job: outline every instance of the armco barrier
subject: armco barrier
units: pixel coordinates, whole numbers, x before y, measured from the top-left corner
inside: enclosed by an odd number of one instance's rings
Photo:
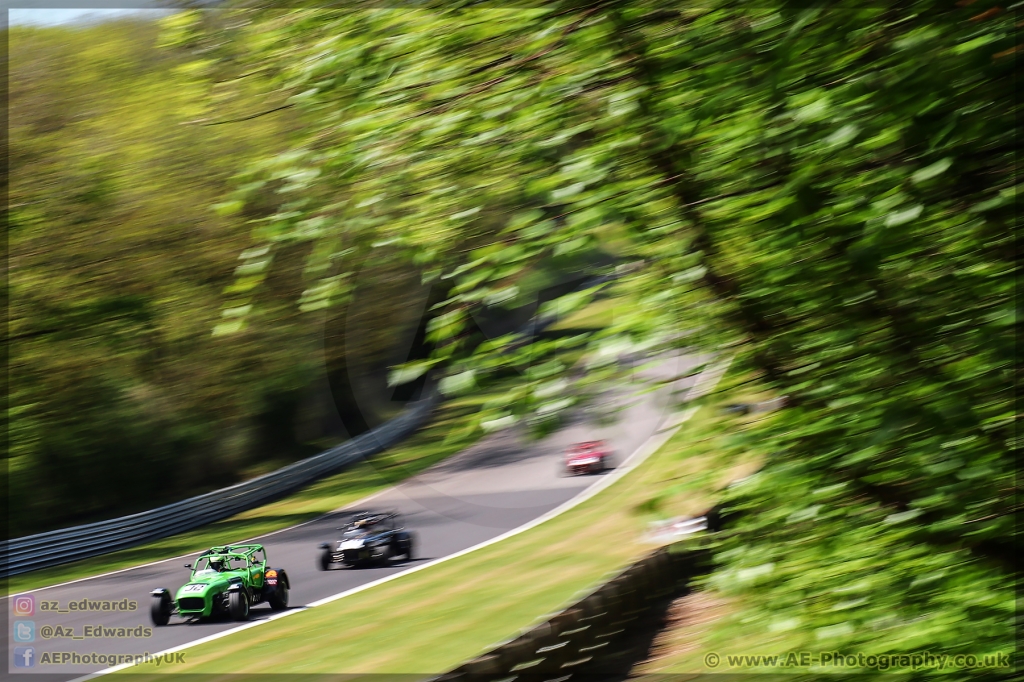
[[[234,515],[278,498],[399,442],[426,421],[440,396],[433,390],[427,397],[414,403],[399,416],[332,449],[253,479],[225,488],[136,514],[11,540],[0,544],[0,575],[5,577],[98,555],[190,530]]]
[[[629,648],[622,645],[641,628],[641,624],[684,587],[696,573],[705,570],[708,564],[708,555],[704,550],[673,553],[666,547],[662,547],[630,566],[586,596],[549,619],[478,657],[434,678],[430,682],[570,682],[594,679],[596,674],[628,666]]]
[[[180,533],[227,518],[285,495],[395,444],[410,434],[427,420],[441,397],[436,391],[431,391],[427,397],[410,405],[401,415],[332,449],[251,480],[144,512],[103,521],[0,542],[0,577],[6,577],[99,555]],[[520,332],[527,338],[558,321],[556,315],[534,317]],[[589,277],[577,290],[588,288],[616,279],[617,274]]]

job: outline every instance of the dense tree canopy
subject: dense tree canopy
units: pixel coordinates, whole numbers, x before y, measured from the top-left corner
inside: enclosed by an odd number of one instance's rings
[[[733,506],[746,510],[721,551],[720,584],[748,595],[772,623],[801,628],[828,644],[889,651],[936,648],[981,653],[1009,646],[1017,569],[1014,374],[1017,107],[1013,79],[1019,31],[1016,15],[987,2],[923,2],[817,7],[788,2],[686,4],[565,2],[532,9],[454,8],[277,11],[250,7],[218,15],[186,14],[174,18],[169,41],[201,52],[213,67],[240,74],[258,69],[272,86],[267,101],[303,110],[311,121],[302,144],[253,168],[222,207],[230,213],[265,207],[255,223],[251,265],[238,279],[218,332],[244,330],[276,251],[292,241],[312,242],[302,308],[330,306],[350,296],[352,265],[385,245],[449,291],[430,323],[434,358],[403,369],[402,380],[443,363],[449,393],[472,388],[503,367],[527,368],[522,382],[478,416],[482,427],[548,418],[574,403],[577,380],[556,363],[529,364],[534,347],[506,336],[474,348],[463,341],[476,309],[534,294],[531,274],[544,261],[599,245],[643,267],[622,276],[616,292],[632,301],[631,312],[588,340],[595,347],[729,346],[761,385],[789,400],[786,411],[742,445],[766,453],[766,468],[730,493]]]

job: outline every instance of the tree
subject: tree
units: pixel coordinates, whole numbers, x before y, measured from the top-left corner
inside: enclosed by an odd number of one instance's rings
[[[883,650],[1006,646],[1013,614],[1006,578],[1017,574],[1013,388],[1016,175],[1014,86],[1015,15],[987,2],[942,4],[922,1],[886,7],[810,7],[780,1],[741,8],[718,2],[668,8],[648,2],[567,3],[505,11],[472,4],[454,9],[243,11],[221,37],[246,61],[267,67],[278,96],[313,117],[304,145],[261,168],[268,176],[239,187],[233,206],[250,206],[271,179],[282,182],[280,205],[255,231],[261,250],[295,239],[314,242],[302,304],[309,309],[345,300],[353,267],[383,244],[398,250],[430,280],[451,282],[450,294],[431,323],[434,361],[448,366],[450,390],[469,390],[503,367],[528,365],[543,346],[509,336],[472,348],[465,337],[472,310],[520,296],[529,273],[549,258],[615,240],[623,257],[646,263],[618,287],[635,311],[589,341],[638,343],[654,348],[695,342],[680,332],[703,326],[708,343],[739,343],[740,367],[757,372],[763,385],[788,398],[789,408],[748,445],[770,454],[766,469],[736,492],[734,504],[749,511],[722,552],[721,584],[755,566],[766,578],[744,589],[761,608],[798,619],[847,643]],[[563,366],[537,363],[520,384],[479,414],[481,426],[547,416],[571,406],[572,384]],[[248,297],[231,310],[251,310]]]

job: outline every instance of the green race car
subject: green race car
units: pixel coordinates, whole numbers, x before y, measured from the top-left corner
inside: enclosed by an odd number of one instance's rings
[[[192,571],[190,581],[180,588],[173,600],[169,589],[161,588],[152,591],[151,618],[156,626],[166,626],[174,612],[190,620],[227,615],[235,621],[248,620],[251,605],[267,602],[273,610],[287,609],[289,582],[287,574],[281,569],[268,568],[265,549],[259,544],[239,544],[214,547],[200,555],[195,564],[186,564]]]

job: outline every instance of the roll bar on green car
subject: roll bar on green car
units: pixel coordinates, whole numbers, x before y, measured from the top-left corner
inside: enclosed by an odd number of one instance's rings
[[[166,625],[175,613],[191,621],[225,615],[235,620],[248,620],[250,606],[266,602],[274,611],[287,608],[290,584],[285,570],[268,567],[266,552],[262,544],[246,543],[242,544],[215,546],[199,555],[195,563],[184,564],[191,570],[190,581],[180,588],[172,600],[170,590],[162,587],[152,591],[151,617],[156,626]]]

